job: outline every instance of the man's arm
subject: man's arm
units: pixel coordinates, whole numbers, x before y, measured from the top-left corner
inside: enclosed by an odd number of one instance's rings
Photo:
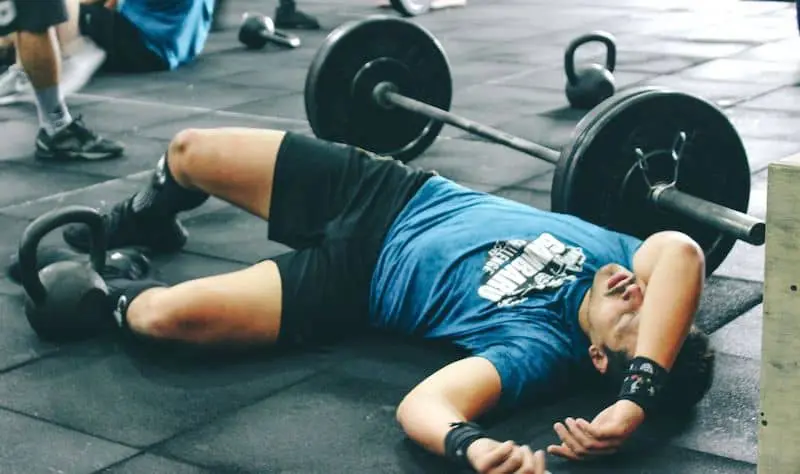
[[[424,448],[439,455],[445,455],[445,439],[452,428],[451,423],[473,420],[493,407],[501,396],[501,380],[498,372],[489,360],[479,357],[469,357],[450,364],[433,374],[418,385],[402,400],[397,410],[397,419],[408,436]],[[529,474],[545,474],[544,452],[533,453],[528,446],[520,447],[512,442],[499,443],[486,437],[475,441],[467,448],[467,456],[472,467],[478,472]]]
[[[682,233],[666,231],[652,235],[642,243],[633,260],[634,273],[646,286],[645,297],[639,312],[640,316],[639,333],[634,355],[652,360],[665,369],[671,369],[694,319],[704,282],[705,270],[705,259],[701,248],[691,239]],[[645,413],[641,406],[627,399],[621,399],[596,416],[592,421],[567,419],[565,423],[558,423],[553,427],[563,442],[560,446],[552,445],[547,449],[550,453],[573,459],[581,459],[585,456],[613,453],[638,427],[644,421]]]
[[[423,381],[407,394],[397,409],[397,420],[410,438],[433,453],[444,455],[444,440],[451,428],[449,423],[473,420],[493,407],[499,399],[501,392],[501,381],[498,372],[488,360],[478,357],[469,357],[447,365]]]
[[[646,284],[646,293],[640,312],[640,326],[635,355],[649,358],[668,370],[672,367],[682,344],[693,322],[694,315],[698,307],[705,277],[705,261],[703,252],[699,245],[686,235],[678,232],[665,231],[655,234],[646,239],[633,258],[634,273]]]

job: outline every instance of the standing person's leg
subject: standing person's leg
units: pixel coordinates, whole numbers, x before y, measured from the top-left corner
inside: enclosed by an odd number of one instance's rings
[[[124,150],[121,144],[101,137],[87,128],[81,120],[73,119],[64,100],[64,92],[61,85],[61,60],[60,51],[53,26],[63,22],[66,18],[66,9],[63,0],[40,0],[36,2],[16,2],[16,47],[20,67],[11,67],[0,79],[0,97],[5,96],[5,103],[12,102],[32,92],[36,99],[41,129],[36,139],[36,157],[44,159],[104,159],[120,156]]]
[[[285,29],[304,29],[315,30],[320,28],[318,20],[314,17],[302,11],[297,9],[295,0],[279,0],[279,4],[276,8],[275,15],[275,27]]]

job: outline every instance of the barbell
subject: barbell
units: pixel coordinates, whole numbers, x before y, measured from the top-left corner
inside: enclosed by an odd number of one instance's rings
[[[644,239],[661,230],[678,230],[690,236],[703,247],[709,275],[720,265],[738,239],[760,246],[765,242],[765,222],[746,214],[750,193],[750,170],[746,153],[738,133],[722,111],[709,102],[689,94],[653,87],[632,88],[610,97],[591,110],[576,126],[567,145],[558,151],[451,113],[452,83],[449,62],[439,41],[423,27],[401,18],[373,17],[341,25],[328,35],[312,61],[305,83],[305,106],[310,126],[318,138],[350,144],[407,162],[422,154],[435,140],[445,123],[556,165],[551,194],[551,211],[576,215],[596,224]]]

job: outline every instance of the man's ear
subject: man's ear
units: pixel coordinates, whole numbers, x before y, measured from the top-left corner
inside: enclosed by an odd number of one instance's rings
[[[597,371],[602,375],[605,375],[608,369],[608,364],[609,360],[604,350],[599,347],[595,345],[591,345],[588,350],[592,362]]]

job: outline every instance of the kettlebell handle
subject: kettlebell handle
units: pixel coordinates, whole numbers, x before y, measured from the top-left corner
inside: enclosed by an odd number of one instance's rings
[[[67,224],[78,223],[86,224],[89,228],[91,237],[90,260],[92,268],[99,273],[105,265],[106,251],[107,245],[103,218],[97,210],[84,206],[73,205],[52,210],[42,215],[29,224],[23,233],[18,252],[18,261],[20,269],[20,278],[23,288],[34,303],[41,303],[47,298],[46,290],[39,277],[37,257],[38,246],[43,238],[52,231]]]
[[[584,44],[592,42],[599,42],[604,44],[607,50],[606,61],[606,69],[613,73],[616,65],[616,56],[617,50],[614,37],[609,33],[601,31],[595,31],[579,37],[572,41],[568,46],[565,52],[564,63],[567,78],[570,84],[575,84],[577,80],[575,61],[575,54],[577,49]]]

